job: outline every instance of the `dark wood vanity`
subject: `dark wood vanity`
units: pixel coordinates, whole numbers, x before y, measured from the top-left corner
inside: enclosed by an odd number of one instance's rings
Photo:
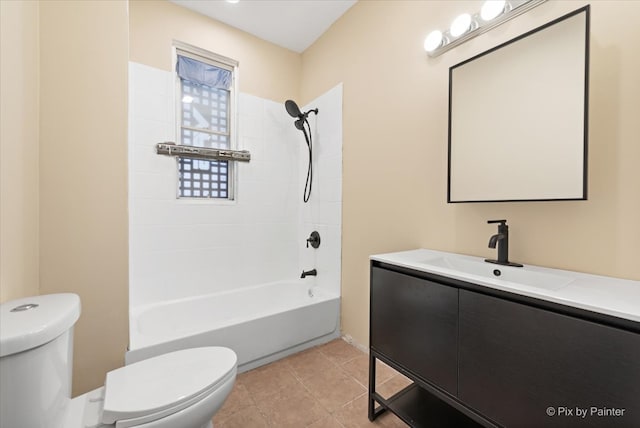
[[[630,320],[487,287],[435,274],[372,260],[370,282],[370,350],[369,419],[373,420],[384,411],[391,411],[412,427],[563,427],[640,427],[640,323]],[[375,365],[377,358],[411,379],[414,383],[391,397],[382,397],[375,389]]]

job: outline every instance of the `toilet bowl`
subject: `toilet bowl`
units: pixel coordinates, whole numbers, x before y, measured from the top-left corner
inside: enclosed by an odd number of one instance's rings
[[[233,387],[237,371],[237,356],[232,350],[222,347],[204,347],[176,351],[138,362],[106,373],[105,386],[70,400],[72,359],[73,327],[80,314],[80,300],[76,294],[55,294],[17,300],[0,304],[0,426],[4,428],[100,428],[104,427],[125,428],[133,427],[156,428],[203,428],[212,426],[211,419],[224,402]]]

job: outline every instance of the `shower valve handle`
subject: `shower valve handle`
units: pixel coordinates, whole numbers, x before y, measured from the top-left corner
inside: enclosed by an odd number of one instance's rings
[[[310,236],[306,241],[306,247],[308,248],[310,243],[313,248],[318,248],[320,245],[320,236],[318,232],[317,231],[313,231],[310,235]]]

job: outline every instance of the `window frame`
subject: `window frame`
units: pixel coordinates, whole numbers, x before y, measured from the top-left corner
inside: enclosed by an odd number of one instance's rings
[[[175,116],[175,141],[182,146],[182,117],[183,113],[182,100],[182,89],[181,80],[175,68],[178,59],[178,55],[189,58],[231,71],[232,75],[232,84],[229,90],[229,108],[228,112],[229,118],[229,149],[237,151],[239,146],[238,125],[238,113],[237,109],[239,92],[238,61],[189,44],[174,40],[172,47],[172,59],[174,80]],[[180,157],[176,157],[176,200],[200,203],[216,203],[221,204],[235,203],[237,197],[238,167],[236,161],[227,161],[227,198],[180,196]]]

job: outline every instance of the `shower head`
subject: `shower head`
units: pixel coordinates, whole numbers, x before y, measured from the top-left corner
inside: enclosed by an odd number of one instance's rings
[[[292,100],[288,100],[285,102],[285,106],[286,110],[291,117],[296,118],[300,118],[304,116],[301,112],[296,102]],[[298,128],[297,123],[296,126]]]
[[[299,108],[296,102],[292,100],[287,100],[285,103],[286,110],[291,117],[298,119],[295,123],[296,128],[302,130],[302,125],[304,121],[306,121],[308,115],[312,112],[318,115],[318,109],[311,109],[308,111],[303,113]]]

